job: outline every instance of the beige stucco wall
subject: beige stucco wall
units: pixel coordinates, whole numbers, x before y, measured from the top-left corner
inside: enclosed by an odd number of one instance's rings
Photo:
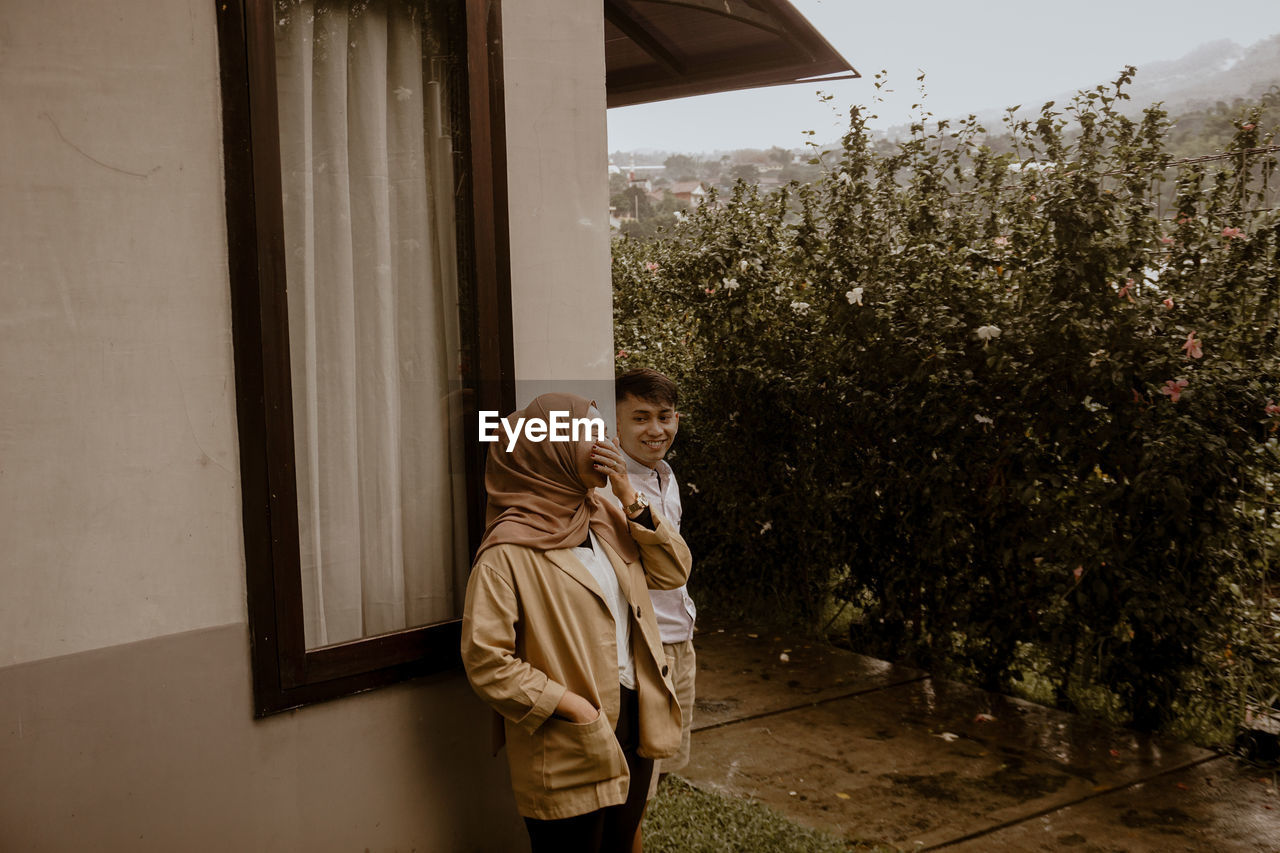
[[[489,720],[462,677],[454,676],[420,680],[255,721],[251,717],[246,628],[227,625],[0,669],[0,851],[19,853],[90,851],[97,853],[347,853],[354,851],[439,851],[443,853],[515,853],[527,845],[510,796],[504,756],[491,758]]]
[[[215,23],[213,2],[18,0],[5,3],[0,37],[0,296],[0,666],[245,619],[221,150]]]
[[[548,3],[509,2],[504,5],[504,39],[515,361],[519,405],[545,390],[573,390],[598,399],[603,409],[611,410],[613,369],[611,280],[609,250],[607,147],[603,17],[599,0],[559,0],[557,14],[548,14]]]
[[[524,836],[507,787],[504,760],[488,756],[489,716],[458,674],[422,680],[257,721],[252,720],[223,187],[215,0],[10,0],[0,23],[0,470],[0,757],[0,849],[201,850],[519,850]],[[516,348],[520,379],[608,379],[612,375],[602,21],[598,0],[519,0],[505,4]]]
[[[0,516],[0,666],[245,620],[214,8],[204,0],[86,4],[69,0],[14,0],[0,29],[0,102],[6,105],[0,132]],[[557,4],[514,2],[504,9],[515,354],[521,404],[556,380],[571,380],[606,408],[613,368],[607,208],[607,166],[602,15],[597,1],[557,0]]]

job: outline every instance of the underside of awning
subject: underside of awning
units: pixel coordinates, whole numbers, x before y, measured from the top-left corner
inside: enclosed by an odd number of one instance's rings
[[[618,107],[686,96],[798,82],[816,82],[861,76],[787,0],[604,0],[608,107]]]

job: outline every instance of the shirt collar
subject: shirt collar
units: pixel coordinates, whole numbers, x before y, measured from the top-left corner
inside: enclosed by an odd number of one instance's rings
[[[655,468],[652,469],[636,460],[628,453],[624,450],[624,455],[628,469],[629,474],[642,478],[647,478],[656,472],[662,480],[670,474],[670,467],[665,460],[660,460]]]

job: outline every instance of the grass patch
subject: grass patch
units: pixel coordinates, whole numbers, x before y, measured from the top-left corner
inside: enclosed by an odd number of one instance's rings
[[[795,824],[770,808],[752,801],[700,790],[675,775],[667,775],[649,805],[643,825],[643,840],[646,853],[725,853],[729,851],[749,851],[753,853],[848,853],[852,851],[891,853],[895,848],[848,840]]]

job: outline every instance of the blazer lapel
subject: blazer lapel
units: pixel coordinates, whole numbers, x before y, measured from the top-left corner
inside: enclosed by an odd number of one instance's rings
[[[607,602],[599,585],[588,569],[573,555],[569,549],[561,549],[544,552],[548,559],[559,568],[593,593],[607,606]]]

